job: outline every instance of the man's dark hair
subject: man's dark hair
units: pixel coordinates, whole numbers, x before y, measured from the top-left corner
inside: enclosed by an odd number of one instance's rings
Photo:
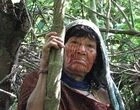
[[[67,42],[69,38],[73,36],[80,37],[87,36],[92,39],[94,36],[96,40],[98,35],[90,28],[90,27],[82,25],[77,25],[71,28],[66,31],[65,40],[65,44]]]

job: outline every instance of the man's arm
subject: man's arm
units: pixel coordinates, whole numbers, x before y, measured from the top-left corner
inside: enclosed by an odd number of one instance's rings
[[[27,105],[26,110],[43,110],[45,99],[46,93],[46,85],[47,75],[48,67],[49,57],[50,49],[53,48],[59,49],[64,48],[64,45],[62,39],[59,37],[58,36],[56,32],[51,32],[49,33],[45,36],[49,38],[46,41],[44,46],[43,46],[41,59],[40,60],[39,74],[39,78],[37,84],[35,88],[31,94],[27,102]]]
[[[45,97],[46,87],[46,75],[48,74],[39,74],[39,78],[37,84],[35,88],[31,94],[27,102],[27,105],[26,110],[43,110]]]
[[[23,85],[21,88],[22,88],[19,102],[19,106],[17,107],[21,107],[17,110],[43,110],[44,103],[45,97],[46,87],[47,71],[48,67],[49,57],[50,48],[53,48],[51,47],[58,49],[64,48],[64,46],[63,42],[60,37],[58,37],[56,32],[51,32],[47,34],[46,37],[48,37],[48,38],[45,43],[42,50],[42,55],[40,61],[39,74],[36,75],[39,75],[39,78],[36,80],[37,84],[32,83],[33,80],[34,82],[34,77],[31,75],[29,75],[30,77],[25,78]],[[30,88],[32,84],[35,86],[32,88]],[[31,83],[28,83],[29,82]]]

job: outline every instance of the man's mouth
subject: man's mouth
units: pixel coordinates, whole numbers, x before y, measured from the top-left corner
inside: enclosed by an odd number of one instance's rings
[[[87,64],[85,59],[73,59],[72,62],[74,63],[83,64],[81,65],[86,65]]]

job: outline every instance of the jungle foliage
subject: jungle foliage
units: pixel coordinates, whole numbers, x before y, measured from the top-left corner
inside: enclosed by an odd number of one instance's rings
[[[140,107],[140,1],[138,0],[133,1],[131,0],[73,0],[67,0],[65,16],[65,24],[68,24],[70,21],[81,18],[88,19],[92,21],[99,26],[101,31],[108,50],[108,54],[110,59],[111,74],[120,91],[126,106],[126,110],[138,110]],[[29,19],[31,27],[23,42],[22,42],[17,54],[15,63],[12,69],[12,76],[11,83],[11,87],[13,91],[13,94],[15,94],[16,98],[13,98],[13,106],[12,104],[11,109],[15,107],[18,95],[19,88],[22,82],[22,77],[23,79],[25,73],[33,70],[37,68],[40,56],[40,52],[43,44],[45,35],[51,30],[53,15],[53,0],[27,0],[26,4],[30,17]]]

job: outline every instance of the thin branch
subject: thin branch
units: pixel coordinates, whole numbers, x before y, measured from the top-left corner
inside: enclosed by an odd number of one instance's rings
[[[111,72],[113,73],[120,74],[125,73],[129,75],[138,76],[140,76],[140,71],[138,71],[134,69],[130,69],[127,67],[125,67],[121,65],[117,65],[110,63],[111,66],[117,67],[121,69],[123,69],[123,71],[119,72]]]
[[[137,76],[140,77],[140,72],[139,72],[129,69],[130,70],[126,70],[118,72],[111,72],[111,74],[122,74],[122,73],[133,76]]]
[[[104,28],[100,28],[101,33],[102,32],[106,32],[109,31],[110,33],[119,34],[125,34],[135,36],[140,36],[140,31],[132,30],[128,30],[114,29],[110,29],[108,30]]]
[[[108,56],[111,57],[118,56],[132,53],[135,54],[140,54],[140,47],[139,47],[137,48],[136,48],[132,50],[125,51],[119,52],[117,54],[117,52],[110,55]]]
[[[2,89],[0,89],[0,92],[4,93],[11,96],[12,97],[16,98],[18,97],[14,94],[9,92]]]
[[[93,10],[86,5],[78,1],[79,3],[92,12],[98,15],[99,16],[103,17],[105,20],[107,17],[99,13],[94,10]]]
[[[0,81],[0,85],[1,84],[5,81],[11,78],[11,76],[13,76],[16,72],[18,70],[15,69],[13,70],[12,70],[10,74],[7,75]]]
[[[98,23],[97,14],[94,13],[90,10],[89,11],[89,17],[92,21],[93,22],[97,25],[98,25]],[[90,8],[91,9],[95,11],[97,11],[96,4],[97,1],[95,0],[90,0],[89,4],[90,2],[90,7],[89,5]]]
[[[82,18],[86,17],[84,15],[84,9],[82,5],[80,5],[81,7]],[[81,3],[83,3],[83,0],[80,0]]]
[[[40,6],[37,6],[39,13],[43,19],[46,25],[48,24],[40,8],[38,7]]]
[[[99,28],[101,32],[107,32],[108,30],[109,33],[118,34],[125,34],[129,35],[136,36],[140,37],[140,31],[133,30],[129,30],[115,29],[111,29],[107,30],[106,28]],[[49,32],[45,32],[41,34],[37,34],[36,37],[43,37]]]
[[[107,31],[106,32],[107,37],[106,35],[106,39],[109,39],[109,35],[110,23],[110,16],[111,6],[111,2],[112,1],[108,0],[108,10],[106,16],[107,16],[106,21],[106,26],[105,24],[106,28]],[[107,47],[110,47],[108,45],[108,41],[106,44]]]
[[[124,17],[126,21],[126,22],[128,25],[129,29],[133,29],[132,28],[131,24],[130,24],[128,19],[127,19],[126,15],[118,4],[113,0],[111,0],[113,4],[117,6],[117,7]]]
[[[133,1],[129,0],[130,12],[131,21],[133,29],[135,27],[134,24],[133,11],[132,6],[132,2]]]
[[[107,33],[108,33],[110,26],[109,28],[110,16],[111,6],[111,2],[112,1],[108,0],[108,9],[106,21],[106,25]]]
[[[33,63],[32,62],[27,60],[28,59],[21,59],[22,63],[19,63],[22,65],[26,67],[28,67],[34,70],[35,69],[39,67],[37,64]]]

